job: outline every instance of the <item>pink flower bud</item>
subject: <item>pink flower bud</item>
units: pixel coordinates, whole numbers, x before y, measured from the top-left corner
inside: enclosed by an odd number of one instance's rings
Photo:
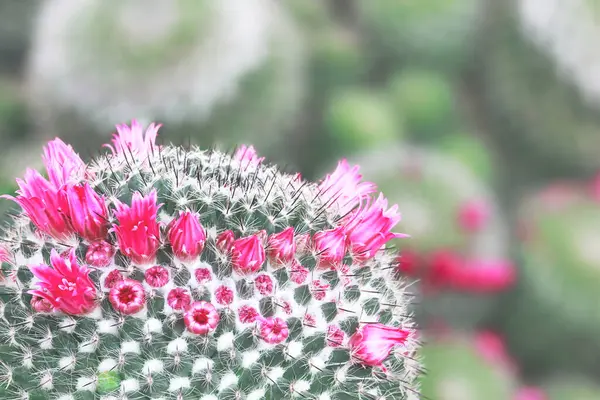
[[[268,254],[271,260],[275,263],[279,262],[282,263],[289,263],[294,259],[296,251],[296,243],[294,239],[294,227],[289,227],[279,233],[271,235],[268,240]]]
[[[321,194],[327,204],[335,204],[339,209],[340,214],[345,214],[350,211],[355,207],[370,194],[375,191],[376,185],[370,182],[361,182],[362,176],[359,172],[360,167],[356,165],[351,168],[346,160],[341,160],[338,164],[336,170],[331,174],[326,176],[320,185],[319,188]]]
[[[204,248],[206,238],[206,234],[205,230],[201,224],[198,215],[189,211],[185,211],[180,214],[179,218],[173,221],[169,227],[168,238],[171,244],[174,253],[176,257],[185,262],[190,262],[197,258]]]
[[[180,311],[187,309],[191,302],[191,297],[186,289],[180,288],[175,288],[170,290],[167,296],[167,303],[171,308],[175,310]]]
[[[130,279],[127,279],[116,282],[110,291],[108,297],[110,302],[115,310],[127,315],[134,314],[138,312],[144,307],[146,298],[144,289],[141,283],[135,280]]]
[[[230,252],[232,247],[235,240],[234,233],[230,230],[226,230],[217,236],[216,243],[216,248],[222,252],[226,253]]]
[[[329,325],[327,331],[326,340],[327,338],[327,344],[331,347],[339,347],[343,345],[345,339],[345,335],[344,331],[342,331],[340,327],[336,325]]]
[[[162,266],[156,266],[151,267],[144,272],[146,282],[152,287],[157,288],[163,287],[168,283],[169,279],[169,273],[168,269]]]
[[[40,313],[47,313],[52,312],[54,308],[51,303],[47,300],[41,297],[35,296],[33,296],[31,300],[31,305],[34,311]]]
[[[123,275],[117,270],[116,269],[111,271],[110,271],[105,278],[104,282],[104,286],[109,289],[113,288],[115,284],[124,279]]]
[[[62,198],[62,209],[68,212],[72,228],[81,236],[90,241],[101,240],[106,238],[108,230],[108,214],[104,199],[96,193],[87,182],[86,184],[73,186],[67,185],[64,190],[65,195]]]
[[[207,268],[197,268],[194,272],[197,282],[201,284],[204,284],[212,280],[212,275],[211,271]]]
[[[147,264],[153,262],[157,251],[160,245],[160,238],[159,225],[157,221],[157,214],[159,206],[156,203],[157,199],[156,191],[154,190],[144,197],[139,193],[134,193],[131,207],[121,203],[117,204],[115,215],[120,225],[114,225],[114,227],[121,252],[132,259],[132,261],[138,264]]]
[[[379,323],[373,324],[365,324],[349,339],[350,355],[363,365],[381,367],[386,358],[388,357],[395,346],[404,344],[409,336],[409,331],[394,327],[387,326]]]
[[[86,263],[93,266],[98,267],[104,267],[109,266],[112,262],[115,251],[114,247],[110,243],[101,240],[90,243],[86,252]]]
[[[273,281],[269,275],[264,275],[264,274],[256,277],[255,282],[254,280],[255,286],[256,288],[261,295],[266,296],[272,294],[273,290]]]
[[[152,155],[158,148],[155,143],[158,131],[162,125],[150,124],[144,133],[143,128],[136,120],[132,120],[131,127],[126,124],[121,124],[116,126],[117,133],[113,134],[112,145],[106,145],[115,156],[134,157],[136,161],[147,162],[148,157]]]
[[[296,261],[291,267],[289,272],[290,274],[290,280],[295,283],[299,285],[303,284],[306,280],[310,271],[306,268]]]
[[[255,308],[248,305],[243,305],[239,308],[238,313],[240,322],[245,323],[254,323],[257,319],[259,317],[259,313],[258,312]]]
[[[74,249],[70,250],[68,257],[63,258],[53,249],[50,256],[51,266],[45,265],[34,266],[30,267],[31,272],[40,280],[36,283],[38,288],[28,292],[35,296],[43,298],[47,301],[56,309],[70,315],[81,315],[89,313],[97,306],[96,301],[96,289],[89,277],[90,270],[85,266],[79,266]]]
[[[482,230],[488,222],[490,217],[490,208],[487,202],[480,200],[470,200],[461,205],[458,214],[458,224],[466,233],[476,233]]]
[[[270,344],[277,344],[281,343],[286,340],[289,334],[289,330],[287,324],[283,319],[276,317],[271,317],[267,318],[261,318],[259,325],[260,337],[266,342]]]
[[[315,248],[318,253],[319,264],[319,268],[335,268],[341,264],[346,254],[346,245],[347,239],[345,230],[343,226],[324,231],[318,232],[313,236],[313,241]]]
[[[213,305],[204,301],[198,301],[191,304],[184,314],[184,322],[187,328],[191,333],[198,334],[206,334],[215,330],[217,327],[220,320],[219,314]]]
[[[233,290],[226,286],[222,285],[215,290],[215,298],[217,303],[221,305],[229,305],[233,302],[234,298],[234,294]]]
[[[258,235],[250,235],[252,236],[245,237],[235,240],[232,247],[232,259],[233,269],[238,273],[243,275],[253,273],[260,270],[265,260],[265,250]]]

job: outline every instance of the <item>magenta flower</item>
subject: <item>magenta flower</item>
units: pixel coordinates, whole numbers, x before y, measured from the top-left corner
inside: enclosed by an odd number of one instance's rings
[[[206,240],[206,234],[205,230],[201,224],[198,215],[189,211],[181,212],[179,217],[170,224],[168,234],[168,238],[171,244],[174,253],[177,258],[184,262],[190,262],[197,258],[203,250]]]
[[[104,145],[111,150],[114,155],[123,155],[126,157],[133,155],[139,160],[144,161],[158,149],[155,143],[158,131],[162,125],[151,123],[144,134],[143,128],[136,120],[132,120],[131,127],[126,124],[120,124],[116,126],[117,132],[113,136],[112,145]]]
[[[470,200],[461,205],[458,214],[458,224],[466,233],[475,233],[480,231],[485,227],[489,220],[490,216],[490,208],[487,202],[480,200]]]
[[[214,306],[210,303],[203,301],[198,301],[191,304],[184,314],[184,322],[187,328],[191,333],[198,334],[206,334],[213,331],[217,328],[220,318],[219,314]]]
[[[224,306],[232,304],[234,299],[234,293],[232,289],[224,285],[220,285],[220,286],[216,288],[214,295],[217,303]]]
[[[367,324],[360,328],[349,340],[349,344],[351,355],[359,362],[364,365],[381,367],[386,358],[388,357],[395,346],[404,344],[409,336],[410,332],[406,330],[399,328],[387,326],[379,323],[374,324]]]
[[[48,235],[58,240],[65,240],[71,237],[73,232],[67,213],[69,211],[62,208],[63,203],[64,191],[56,188],[36,171],[29,168],[26,172],[24,180],[17,179],[17,183],[19,187],[17,191],[17,197],[6,195],[0,196],[14,201],[18,203],[40,232]]]
[[[238,314],[240,322],[245,323],[253,323],[258,319],[259,315],[258,311],[253,307],[248,305],[242,305],[238,310]]]
[[[244,275],[258,271],[262,266],[265,260],[265,249],[259,236],[255,234],[235,240],[232,247],[232,259],[233,269],[237,272]]]
[[[170,290],[167,296],[167,302],[169,306],[173,309],[178,311],[182,311],[188,308],[192,300],[191,296],[187,290],[183,288],[178,287]]]
[[[114,227],[121,252],[132,259],[136,264],[145,264],[153,262],[157,251],[160,245],[160,238],[159,225],[157,221],[157,213],[160,205],[157,205],[156,191],[154,190],[143,198],[139,192],[134,193],[131,207],[121,203],[117,204],[115,215],[120,225],[114,225]]]
[[[282,319],[278,317],[270,317],[268,318],[262,318],[259,323],[260,337],[266,342],[270,344],[278,344],[286,340],[289,334],[288,324]]]
[[[314,235],[313,240],[314,246],[318,253],[319,263],[319,268],[335,268],[341,264],[345,256],[347,249],[347,238],[344,225],[336,228],[324,231],[318,232]]]
[[[134,314],[140,311],[144,307],[146,298],[144,289],[141,283],[132,279],[126,279],[116,282],[110,290],[108,298],[110,302],[115,310],[127,315]]]
[[[152,287],[159,288],[164,286],[168,283],[169,279],[169,273],[168,269],[162,266],[158,265],[150,268],[145,271],[144,276],[147,283]]]
[[[198,283],[203,284],[210,282],[212,279],[212,274],[209,268],[197,268],[194,272],[195,277]]]
[[[71,225],[75,232],[84,238],[90,241],[101,240],[107,237],[108,229],[108,214],[104,199],[95,192],[87,182],[83,185],[69,185],[64,188],[64,196],[60,196],[62,204],[61,208],[67,212],[70,218]]]
[[[241,145],[237,150],[233,158],[239,162],[240,162],[242,170],[246,170],[249,166],[254,168],[261,164],[265,157],[259,157],[254,147],[252,146]]]
[[[85,266],[80,266],[77,261],[76,255],[74,249],[70,250],[68,257],[63,258],[54,249],[51,251],[50,262],[51,266],[46,265],[32,266],[30,270],[39,281],[36,283],[38,288],[30,291],[28,293],[46,300],[56,309],[70,315],[80,315],[90,313],[96,306],[96,289],[89,277],[90,270]]]
[[[396,238],[405,237],[405,235],[391,232],[391,230],[401,219],[400,215],[397,211],[397,205],[392,206],[388,211],[387,206],[387,201],[381,193],[377,200],[372,204],[364,207],[356,211],[348,220],[346,227],[348,239],[351,249],[355,257],[360,260],[365,260],[374,257],[378,250],[390,240]]]
[[[77,184],[86,176],[86,165],[79,156],[73,149],[72,146],[68,145],[58,138],[48,142],[44,148],[43,161],[49,177],[50,182],[58,189],[67,184]]]
[[[268,256],[275,262],[289,263],[294,259],[296,251],[296,243],[294,237],[294,227],[289,227],[279,233],[270,235],[268,242]]]
[[[462,268],[455,268],[449,278],[449,284],[455,289],[469,292],[490,293],[504,290],[513,285],[517,277],[517,271],[512,261],[500,259],[496,260],[490,259],[472,259],[465,260]]]
[[[358,205],[362,200],[375,191],[376,187],[374,183],[368,182],[361,182],[362,176],[359,172],[361,166],[355,165],[350,167],[346,159],[339,161],[336,169],[332,174],[328,174],[320,184],[319,189],[322,194],[327,200],[329,204],[337,204],[341,214],[345,214]]]

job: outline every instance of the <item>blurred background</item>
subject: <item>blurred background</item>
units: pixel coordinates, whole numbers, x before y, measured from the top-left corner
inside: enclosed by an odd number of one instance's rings
[[[341,156],[361,165],[365,178],[374,181],[404,215],[399,230],[412,236],[394,244],[400,248],[399,278],[408,280],[415,298],[414,311],[421,325],[426,375],[422,378],[423,398],[434,400],[600,400],[600,174],[600,1],[589,0],[0,0],[0,192],[14,192],[14,176],[21,176],[26,166],[38,167],[43,143],[56,135],[73,144],[83,157],[91,157],[110,137],[115,124],[136,119],[161,122],[160,141],[233,149],[240,143],[254,144],[267,159],[314,180],[324,176]],[[1,201],[0,212],[6,217],[11,202]]]

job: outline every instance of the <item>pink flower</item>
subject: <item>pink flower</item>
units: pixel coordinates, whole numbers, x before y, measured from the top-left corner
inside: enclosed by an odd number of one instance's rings
[[[75,315],[80,315],[90,313],[96,306],[96,289],[89,277],[90,270],[85,266],[80,266],[77,261],[75,250],[71,250],[67,258],[62,258],[53,248],[50,258],[51,266],[46,265],[32,266],[30,270],[39,281],[37,284],[38,289],[32,290],[28,293],[46,300],[56,309],[68,314]]]
[[[64,240],[70,238],[73,232],[67,213],[68,211],[61,208],[64,192],[56,188],[36,171],[29,168],[26,172],[24,180],[16,179],[20,190],[17,190],[17,198],[8,195],[0,196],[14,201],[18,203],[40,232],[48,235],[58,240]]]
[[[217,236],[216,241],[216,248],[222,252],[226,253],[230,252],[235,240],[234,232],[230,230],[226,230]]]
[[[233,302],[234,298],[234,294],[233,290],[226,286],[222,285],[215,290],[215,298],[217,303],[223,305],[229,305]]]
[[[347,248],[347,238],[344,225],[336,228],[324,231],[318,232],[314,235],[313,240],[314,246],[318,253],[319,267],[324,268],[335,268],[341,264],[346,254]]]
[[[184,322],[187,328],[191,333],[198,334],[206,334],[216,329],[220,320],[219,314],[212,304],[204,301],[193,302],[184,314]]]
[[[489,260],[475,259],[473,260],[466,260],[462,268],[454,268],[449,277],[450,283],[455,289],[472,292],[488,293],[502,291],[513,285],[516,280],[516,268],[510,261],[501,259],[497,260]]]
[[[328,174],[320,184],[319,189],[323,197],[328,204],[337,204],[340,214],[344,215],[358,205],[365,198],[370,194],[376,190],[376,185],[370,182],[361,182],[362,176],[359,172],[360,166],[356,165],[350,167],[345,159],[339,162],[336,169],[332,174]]]
[[[172,309],[180,311],[187,309],[191,302],[191,297],[187,290],[182,288],[175,288],[170,290],[167,296],[167,303]]]
[[[144,134],[142,126],[136,120],[132,120],[131,127],[125,124],[116,125],[117,133],[113,135],[112,145],[104,145],[111,150],[114,155],[122,155],[125,157],[135,156],[137,160],[144,161],[158,149],[155,143],[158,131],[162,125],[151,123]]]
[[[153,262],[160,243],[160,238],[159,225],[157,222],[157,212],[159,207],[156,203],[156,191],[154,190],[148,195],[143,198],[139,192],[134,193],[131,207],[121,203],[117,204],[115,215],[120,225],[113,225],[116,232],[120,250],[133,261],[138,264],[145,264]]]
[[[294,239],[294,227],[289,227],[279,233],[271,235],[268,240],[268,256],[275,262],[289,263],[294,259],[296,251],[296,243]]]
[[[241,145],[237,150],[233,158],[239,162],[240,162],[242,170],[246,170],[249,166],[255,168],[263,162],[264,156],[259,158],[257,153],[254,147],[252,146]]]
[[[171,244],[174,253],[176,257],[185,262],[190,262],[197,258],[204,248],[206,238],[206,234],[205,230],[201,224],[198,215],[186,210],[180,214],[179,218],[173,221],[170,225],[168,234],[168,238]]]
[[[48,143],[44,148],[43,161],[49,177],[50,182],[58,189],[67,184],[77,184],[86,176],[86,165],[81,159],[78,154],[74,152],[72,146],[65,144],[61,139],[57,138]]]
[[[61,197],[62,203],[62,209],[68,212],[72,228],[81,236],[89,241],[100,240],[106,238],[108,231],[108,214],[104,199],[93,190],[87,182],[84,185],[66,186],[64,190],[64,196]]]
[[[108,298],[110,302],[115,310],[127,315],[134,314],[140,311],[144,307],[146,298],[144,289],[141,283],[132,279],[125,279],[116,282],[110,291]]]
[[[198,268],[194,271],[195,277],[198,283],[203,284],[208,282],[212,280],[212,276],[211,271],[207,268]]]
[[[514,400],[548,400],[548,396],[546,394],[542,389],[535,387],[524,387],[520,388],[514,398]]]
[[[289,334],[289,330],[286,322],[282,319],[278,317],[270,317],[268,318],[261,318],[259,325],[260,337],[266,342],[270,344],[278,344],[286,340]]]
[[[252,323],[256,321],[259,316],[259,314],[257,310],[253,307],[248,305],[243,305],[239,308],[238,313],[240,322],[245,323]]]
[[[374,257],[377,252],[390,240],[396,238],[405,237],[405,235],[391,232],[392,228],[402,219],[397,211],[397,204],[387,210],[387,201],[381,193],[377,200],[371,205],[368,204],[354,213],[348,220],[346,227],[348,237],[348,241],[354,255],[357,259],[362,261]]]
[[[168,283],[169,279],[169,271],[165,267],[157,265],[150,268],[146,270],[144,274],[146,282],[152,287],[157,288],[163,287]]]
[[[232,248],[232,259],[233,269],[240,274],[247,274],[257,272],[262,266],[265,260],[265,249],[258,235],[249,235],[251,236],[241,238],[234,241]]]
[[[489,220],[490,216],[490,208],[487,202],[480,200],[470,200],[461,205],[458,214],[458,224],[466,233],[475,233],[480,231],[485,227]]]
[[[105,278],[104,282],[104,286],[109,289],[112,289],[115,285],[117,283],[123,280],[124,278],[122,274],[117,269],[110,271]]]
[[[98,267],[105,267],[111,264],[115,251],[114,247],[109,243],[105,241],[101,240],[90,243],[86,252],[86,263],[93,266]]]
[[[52,312],[54,308],[51,303],[47,300],[41,297],[35,296],[33,296],[30,303],[34,311],[40,313],[47,313]]]
[[[311,284],[311,292],[314,299],[321,301],[326,298],[327,292],[330,289],[330,285],[325,283],[320,280],[314,280]]]
[[[410,332],[400,328],[387,326],[379,323],[374,324],[367,324],[360,328],[349,340],[349,346],[352,357],[364,365],[371,366],[381,366],[392,350],[395,346],[404,344],[409,336]]]

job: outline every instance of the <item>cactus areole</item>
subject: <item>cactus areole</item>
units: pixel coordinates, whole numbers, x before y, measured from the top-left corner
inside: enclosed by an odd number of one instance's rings
[[[71,147],[57,139],[48,144],[43,156],[48,178],[36,171],[28,170],[15,197],[5,196],[23,207],[3,236],[0,283],[0,399],[183,399],[412,399],[418,396],[414,382],[420,368],[414,356],[418,345],[402,284],[392,277],[397,256],[385,247],[386,242],[401,235],[390,231],[400,219],[396,205],[389,208],[384,197],[375,195],[375,185],[363,182],[357,168],[342,161],[335,172],[319,183],[306,182],[297,174],[285,174],[263,162],[252,147],[243,147],[234,154],[154,144],[160,126],[152,124],[145,132],[135,120],[131,125],[119,125],[107,152],[85,165]]]

